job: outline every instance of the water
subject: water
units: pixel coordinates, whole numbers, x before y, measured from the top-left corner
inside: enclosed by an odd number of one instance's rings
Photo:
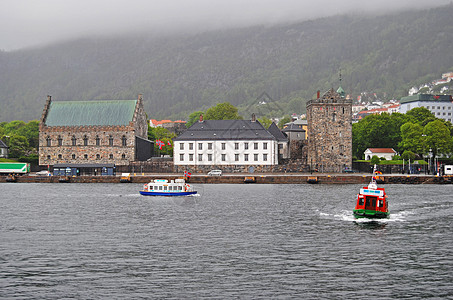
[[[354,221],[352,211],[360,185],[197,185],[199,196],[178,198],[146,197],[137,194],[142,184],[0,184],[0,299],[46,299],[205,298],[327,298],[332,299],[453,298],[453,217],[453,185],[386,185],[391,215],[390,219],[378,222]]]

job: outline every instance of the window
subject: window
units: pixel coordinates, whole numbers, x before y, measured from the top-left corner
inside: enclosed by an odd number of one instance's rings
[[[342,132],[340,130],[339,135],[340,139],[342,136]]]
[[[58,141],[58,146],[62,146],[63,142],[62,144],[62,140],[61,136],[58,136],[57,143]]]
[[[84,158],[87,159],[88,159],[88,154],[84,154]]]
[[[212,143],[208,143],[208,150],[212,150]]]
[[[113,137],[109,137],[109,146],[113,146],[113,141],[114,141]]]
[[[202,143],[198,143],[198,150],[203,150],[203,144]]]
[[[76,146],[77,142],[77,140],[75,136],[76,135],[73,135],[71,141],[72,139],[72,146]]]
[[[339,149],[340,147],[340,152],[343,153],[344,151],[344,147],[345,146],[341,145],[340,145]]]
[[[88,139],[86,135],[84,135],[83,140],[84,146],[88,146]]]
[[[48,148],[49,147],[51,146],[51,140],[50,136],[47,136],[46,140]]]
[[[62,154],[58,154],[58,159],[62,159]]]
[[[127,146],[127,139],[125,135],[123,135],[122,138],[122,145],[123,147]]]
[[[47,159],[50,159],[52,157],[49,155],[47,155]]]
[[[226,161],[226,154],[221,154],[221,159],[222,161]]]
[[[249,159],[249,154],[244,154],[244,161],[248,161]]]
[[[193,154],[189,154],[189,161],[193,161]]]
[[[224,150],[226,149],[226,143],[221,143],[221,149]]]
[[[245,142],[244,145],[244,150],[248,150],[249,149],[248,145],[249,147],[248,142]]]
[[[96,154],[96,159],[99,160],[100,158],[100,154]]]
[[[235,161],[239,161],[239,154],[235,154]]]
[[[258,161],[258,154],[254,154],[254,161]]]
[[[100,140],[99,136],[96,136],[95,140],[96,142],[96,146],[99,146],[100,144]]]
[[[76,159],[76,155],[74,154],[72,154],[72,159]]]
[[[123,152],[122,157],[123,160],[126,159],[126,156]]]
[[[180,154],[180,161],[184,161],[184,154]]]
[[[258,150],[258,144],[256,141],[254,144],[254,150]]]
[[[336,115],[334,112],[332,115],[332,122],[335,122],[336,120]]]
[[[184,143],[180,143],[179,146],[180,144],[180,150],[184,150]]]
[[[208,161],[212,161],[212,154],[208,154]]]
[[[268,155],[269,154],[263,154],[263,161],[267,161]]]
[[[269,143],[265,142],[263,144],[263,150],[267,150],[267,146],[268,144]]]
[[[198,154],[198,161],[202,161],[203,159],[203,154]]]
[[[193,150],[193,143],[189,143],[189,150]]]
[[[109,158],[110,159],[112,160],[114,158],[112,153],[111,155],[110,153]]]
[[[239,143],[237,142],[235,142],[234,146],[235,144],[235,150],[238,150],[239,148]]]

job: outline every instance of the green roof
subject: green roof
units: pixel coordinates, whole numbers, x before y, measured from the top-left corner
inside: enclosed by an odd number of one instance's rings
[[[105,100],[101,101],[61,101],[51,102],[45,123],[48,126],[100,126],[129,125],[129,123],[133,118],[137,100]]]
[[[443,102],[448,102],[452,101],[452,96],[450,95],[441,95],[421,94],[417,94],[409,96],[403,97],[402,97],[400,101],[401,104],[411,102],[420,101],[424,101]]]

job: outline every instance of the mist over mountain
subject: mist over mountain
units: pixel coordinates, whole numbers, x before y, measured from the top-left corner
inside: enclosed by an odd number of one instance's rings
[[[343,90],[355,97],[363,92],[373,92],[385,99],[399,98],[406,95],[411,86],[439,78],[441,73],[453,70],[453,4],[441,7],[416,11],[409,11],[377,16],[363,15],[343,15],[284,25],[264,26],[221,30],[195,34],[175,34],[164,37],[153,36],[146,33],[113,38],[88,38],[69,41],[44,47],[5,52],[0,52],[0,121],[39,119],[48,94],[55,100],[134,99],[142,92],[147,113],[151,118],[185,118],[192,112],[226,101],[238,106],[245,115],[257,107],[250,107],[264,91],[279,105],[264,111],[270,115],[304,112],[306,102],[319,90],[323,91],[339,85],[339,72],[341,68]]]

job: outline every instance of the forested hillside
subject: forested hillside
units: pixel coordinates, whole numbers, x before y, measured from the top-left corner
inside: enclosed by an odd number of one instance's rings
[[[319,90],[323,91],[339,85],[338,75],[341,68],[343,89],[354,97],[365,91],[374,92],[384,98],[390,99],[404,97],[411,86],[439,78],[442,72],[453,71],[453,4],[443,7],[421,11],[413,11],[383,16],[366,16],[348,15],[325,18],[282,26],[258,27],[210,32],[189,36],[155,37],[140,35],[117,38],[82,39],[45,47],[9,52],[0,52],[0,121],[39,119],[47,96],[51,94],[54,100],[133,99],[140,93],[144,94],[145,109],[151,118],[186,118],[192,111],[205,109],[218,103],[227,101],[238,107],[240,112],[246,115],[259,108],[251,106],[264,91],[279,104],[260,111],[277,117],[284,113],[305,111],[305,102]]]

